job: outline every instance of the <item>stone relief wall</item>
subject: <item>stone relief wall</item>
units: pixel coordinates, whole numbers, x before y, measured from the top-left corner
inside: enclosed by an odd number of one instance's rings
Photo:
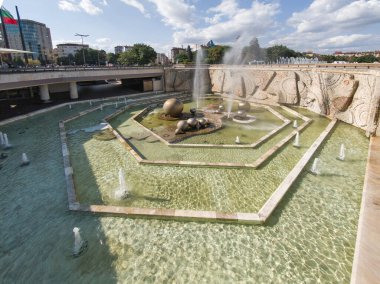
[[[374,134],[379,123],[380,85],[380,75],[374,71],[366,71],[368,72],[337,70],[332,71],[328,69],[320,70],[272,69],[268,70],[244,68],[238,69],[224,69],[210,68],[211,86],[212,92],[229,94],[236,97],[243,98],[247,100],[266,104],[277,103],[303,106],[315,112],[344,121],[366,130],[368,135]]]
[[[179,69],[172,68],[168,69],[165,69],[165,91],[169,92],[176,91],[180,91],[191,92],[193,88],[193,82],[195,70],[193,69]],[[210,87],[211,85],[209,73],[205,71],[204,90],[210,91]]]
[[[380,136],[379,118],[380,92],[380,72],[371,70],[367,71],[352,70],[314,69],[257,69],[244,67],[240,68],[222,68],[218,66],[210,66],[209,73],[204,83],[211,92],[225,94],[238,98],[258,103],[269,104],[279,104],[299,105],[305,107],[314,112],[333,117],[366,130],[368,136],[377,132]],[[194,69],[178,69],[173,68],[165,70],[165,91],[192,91],[193,85]]]

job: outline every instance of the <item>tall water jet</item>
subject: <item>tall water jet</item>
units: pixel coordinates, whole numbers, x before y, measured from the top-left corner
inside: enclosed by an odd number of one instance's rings
[[[197,51],[196,60],[196,67],[194,76],[193,93],[193,100],[196,101],[196,108],[199,109],[199,99],[205,92],[205,77],[205,69],[202,68],[201,65],[203,61],[204,57],[204,52],[202,48],[201,48]]]
[[[103,111],[103,104],[100,105],[100,110]]]
[[[89,105],[92,106],[93,105],[92,100],[90,100]]]
[[[6,149],[11,148],[12,146],[9,142],[8,137],[6,133],[4,133],[3,136],[3,148]]]
[[[24,166],[29,165],[30,162],[26,154],[27,153],[22,153],[21,162],[21,166]]]
[[[118,102],[115,103],[115,108],[118,108]]]
[[[0,132],[0,145],[1,147],[4,143],[4,139],[3,134],[4,133]]]
[[[74,257],[78,257],[80,254],[84,252],[84,251],[87,247],[87,241],[83,240],[81,237],[78,227],[74,227],[73,231],[74,233],[74,242],[73,249],[72,253]]]
[[[315,158],[313,162],[311,170],[310,170],[312,174],[317,175],[319,174],[318,164],[319,162],[319,158]]]
[[[115,192],[115,199],[121,200],[126,198],[128,195],[129,194],[128,189],[125,182],[125,178],[123,170],[120,167],[119,172],[119,187]]]
[[[72,109],[72,105],[70,103],[69,105],[69,109]]]
[[[293,124],[293,128],[298,128],[298,124],[297,120],[294,120]]]
[[[227,100],[227,118],[231,118],[230,117],[232,110],[233,104],[233,100]]]
[[[338,158],[338,160],[343,161],[345,160],[345,145],[343,144],[341,144],[340,151]]]
[[[297,131],[293,145],[295,147],[299,148],[300,146],[300,140],[299,139],[300,135],[298,131]]]

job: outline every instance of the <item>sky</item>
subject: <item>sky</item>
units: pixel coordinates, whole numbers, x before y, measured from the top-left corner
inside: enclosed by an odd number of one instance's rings
[[[136,43],[145,43],[150,45],[158,52],[168,53],[173,46],[180,47],[190,45],[194,48],[211,40],[216,44],[232,44],[239,37],[248,40],[257,37],[261,46],[266,47],[276,44],[282,44],[298,51],[311,51],[328,54],[337,51],[363,51],[380,49],[380,0],[212,0],[16,0],[0,0],[6,8],[16,17],[15,5],[19,6],[20,18],[35,20],[46,24],[51,30],[53,44],[72,42],[80,42],[80,38],[73,36],[77,33],[90,35],[84,41],[93,48],[100,48],[112,53],[115,45],[132,45]]]

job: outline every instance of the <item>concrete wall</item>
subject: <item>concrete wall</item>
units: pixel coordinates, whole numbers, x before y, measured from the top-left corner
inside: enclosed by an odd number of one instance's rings
[[[324,68],[309,68],[296,67],[296,68],[236,66],[215,65],[209,67],[209,75],[205,80],[210,86],[211,92],[229,94],[234,97],[254,102],[266,104],[283,104],[303,106],[314,112],[338,119],[366,130],[368,136],[380,132],[379,122],[380,90],[380,70],[376,69],[370,70],[355,70]],[[194,74],[194,69],[165,69],[165,85],[166,91],[191,91]]]

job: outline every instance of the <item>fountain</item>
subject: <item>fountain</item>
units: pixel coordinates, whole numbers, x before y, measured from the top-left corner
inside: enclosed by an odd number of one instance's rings
[[[118,108],[118,102],[115,103],[115,108]]]
[[[0,145],[1,147],[4,143],[4,139],[3,134],[4,133],[0,132]]]
[[[30,162],[26,154],[27,153],[22,153],[21,162],[21,166],[25,166],[30,164]]]
[[[241,142],[239,136],[237,136],[235,140],[235,144],[241,144]]]
[[[339,156],[337,158],[338,160],[343,161],[345,160],[345,145],[343,144],[341,144]]]
[[[115,192],[115,199],[120,200],[127,198],[129,194],[128,189],[125,182],[125,178],[123,170],[120,167],[119,172],[119,187]]]
[[[91,100],[90,99],[89,105],[92,106],[93,104]]]
[[[3,147],[4,149],[8,149],[12,147],[12,146],[9,142],[8,137],[6,133],[4,133],[3,136]]]
[[[298,128],[298,124],[297,120],[294,120],[293,124],[293,128]]]
[[[69,105],[69,109],[72,109],[72,105],[70,103]]]
[[[205,86],[204,79],[204,74],[205,72],[200,66],[202,63],[204,57],[204,53],[202,48],[201,48],[197,51],[196,60],[196,67],[194,76],[193,95],[193,99],[196,103],[196,108],[199,109],[199,97],[201,96],[205,93],[204,86]]]
[[[79,230],[81,230],[77,227],[74,227],[73,231],[74,233],[74,242],[72,254],[75,257],[77,257],[84,252],[87,247],[87,241],[82,239]]]
[[[317,175],[319,174],[318,165],[319,159],[317,158],[315,158],[313,162],[312,167],[310,171],[312,174]]]
[[[299,148],[300,147],[300,143],[299,139],[300,135],[298,131],[297,131],[293,145],[295,147]]]
[[[100,110],[103,111],[103,104],[100,105]]]

